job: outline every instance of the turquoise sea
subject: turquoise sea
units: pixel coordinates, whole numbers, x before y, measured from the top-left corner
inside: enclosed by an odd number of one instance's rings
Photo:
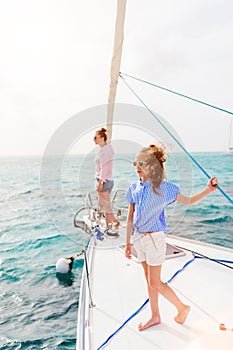
[[[0,318],[0,349],[8,350],[19,349],[60,349],[64,350],[75,349],[77,311],[83,259],[76,260],[71,273],[62,277],[56,274],[56,263],[59,258],[74,255],[82,250],[83,240],[83,232],[73,227],[73,217],[77,210],[84,205],[84,199],[87,192],[95,188],[93,155],[89,157],[78,155],[64,158],[59,175],[54,173],[54,159],[48,159],[45,167],[41,169],[41,157],[1,158],[0,175],[1,187],[0,194],[0,303],[1,307]],[[233,205],[217,190],[200,203],[188,209],[180,206],[170,207],[167,212],[168,222],[172,234],[174,234],[223,246],[233,248]],[[170,181],[179,184],[184,194],[196,193],[205,186],[208,178],[195,166],[178,155],[169,160],[167,166],[167,176]],[[198,161],[210,175],[216,175],[219,179],[222,189],[233,199],[233,154],[221,153],[203,153],[194,155]],[[132,155],[123,155],[118,157],[114,163],[115,188],[126,189],[129,183],[137,177],[130,162]]]

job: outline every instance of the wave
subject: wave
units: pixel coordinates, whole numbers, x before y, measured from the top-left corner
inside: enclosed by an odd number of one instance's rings
[[[12,340],[6,337],[0,337],[0,342],[1,350],[11,350],[16,349],[29,350],[33,350],[48,349],[53,350],[57,349],[66,350],[73,350],[75,347],[76,341],[76,337],[68,336],[56,336],[52,337],[42,338],[27,340]]]
[[[71,237],[61,234],[57,234],[55,235],[46,237],[42,237],[35,239],[24,240],[23,243],[21,240],[17,242],[18,241],[10,242],[8,243],[8,247],[6,247],[6,243],[4,242],[1,243],[0,246],[2,245],[1,251],[3,252],[12,253],[16,252],[17,253],[30,251],[33,249],[37,249],[45,246],[64,243]],[[78,240],[77,243],[79,243]]]
[[[18,194],[18,195],[22,196],[20,195],[26,195],[34,193],[40,190],[40,187],[36,187],[31,189],[25,190],[23,191]]]
[[[224,223],[233,223],[233,218],[231,216],[227,215],[220,217],[216,217],[208,219],[200,220],[201,223],[207,224]]]

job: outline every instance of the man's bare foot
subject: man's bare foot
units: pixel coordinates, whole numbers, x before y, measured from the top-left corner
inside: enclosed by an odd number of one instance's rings
[[[116,229],[118,229],[120,225],[120,221],[117,219],[114,220],[114,221]]]
[[[161,321],[160,317],[156,317],[158,318],[152,318],[147,321],[147,322],[143,324],[144,323],[140,323],[138,326],[138,330],[141,331],[142,331],[152,326],[157,325],[161,323]]]
[[[185,305],[183,309],[180,311],[179,311],[177,315],[174,319],[177,323],[182,324],[184,323],[190,311],[190,306],[186,305]]]

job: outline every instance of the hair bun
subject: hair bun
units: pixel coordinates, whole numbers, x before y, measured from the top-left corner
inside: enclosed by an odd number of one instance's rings
[[[100,131],[103,132],[105,132],[106,134],[107,131],[103,126]]]
[[[160,146],[161,145],[150,144],[149,146],[150,150],[150,153],[154,155],[160,163],[161,164],[167,160],[166,156],[165,149],[162,145]]]

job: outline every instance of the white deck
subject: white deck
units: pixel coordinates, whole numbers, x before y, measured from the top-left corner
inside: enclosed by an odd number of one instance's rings
[[[149,303],[110,340],[104,349],[119,350],[155,349],[164,350],[176,349],[183,350],[217,350],[221,349],[228,350],[233,349],[233,319],[233,270],[208,260],[196,259],[172,281],[171,285],[183,301],[191,306],[191,311],[184,325],[177,324],[173,319],[177,310],[160,295],[160,305],[162,321],[160,325],[154,326],[142,332],[138,331],[137,326],[142,321],[146,321],[150,315]],[[141,265],[135,260],[126,259],[116,240],[106,238],[103,242],[97,241],[97,247],[89,249],[91,256],[89,262],[91,289],[95,307],[89,308],[86,304],[86,310],[80,307],[85,305],[84,298],[88,304],[88,290],[83,290],[83,303],[80,299],[77,349],[81,350],[98,349],[102,343],[124,323],[147,299],[147,293],[145,281]],[[174,237],[169,235],[166,242],[188,248],[213,258],[233,260],[233,250],[199,243]],[[192,258],[192,254],[188,252],[183,256],[167,259],[163,267],[162,278],[165,282],[188,261]],[[219,323],[223,323],[230,329],[225,331],[219,330]],[[85,323],[81,321],[81,315],[85,315]],[[80,338],[85,340],[85,345],[81,345]],[[125,234],[122,229],[121,238]]]

